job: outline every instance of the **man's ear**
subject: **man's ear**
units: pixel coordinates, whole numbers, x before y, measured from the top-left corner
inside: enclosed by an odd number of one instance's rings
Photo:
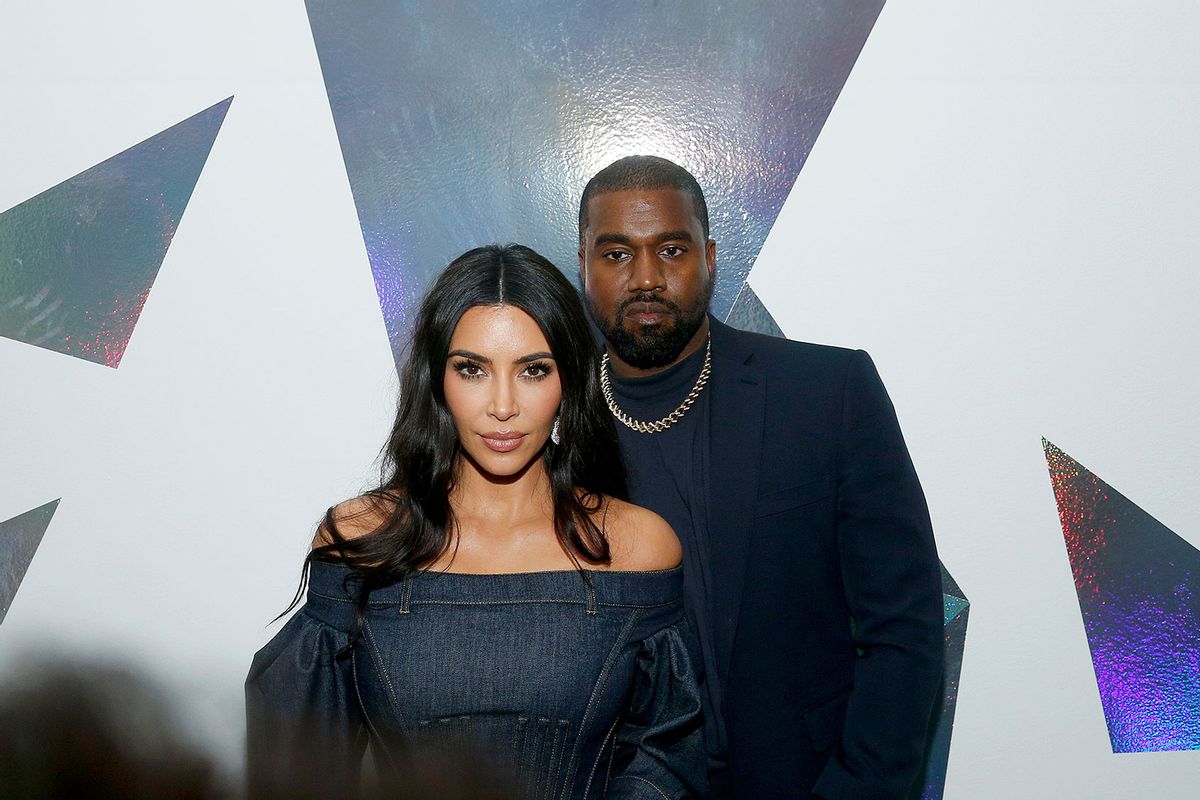
[[[579,266],[579,277],[581,290],[586,287],[586,266],[584,253],[583,253],[582,249],[578,252]]]
[[[716,242],[711,238],[707,240],[705,247],[706,253],[706,258],[710,280],[715,280],[716,250]]]

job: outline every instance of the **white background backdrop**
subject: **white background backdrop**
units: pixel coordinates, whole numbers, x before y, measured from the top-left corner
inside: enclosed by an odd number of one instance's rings
[[[1194,791],[1200,752],[1112,755],[1041,448],[1043,434],[1192,544],[1200,544],[1200,504],[1191,488],[1200,454],[1198,346],[1200,129],[1200,3],[899,3],[886,6],[751,274],[751,282],[789,337],[869,349],[891,391],[931,505],[942,558],[973,604],[945,796],[952,798],[1187,796]],[[102,653],[133,661],[184,696],[196,729],[231,759],[241,747],[241,683],[251,655],[272,633],[266,623],[289,602],[314,523],[325,507],[364,487],[393,410],[394,370],[304,8],[300,2],[174,6],[123,1],[101,7],[13,2],[0,7],[0,210],[6,209],[230,95],[236,96],[118,371],[0,338],[0,520],[64,498],[0,631],[0,658],[26,652]]]

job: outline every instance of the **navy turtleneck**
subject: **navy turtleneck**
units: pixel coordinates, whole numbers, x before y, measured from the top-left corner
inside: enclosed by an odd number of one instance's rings
[[[684,563],[684,590],[688,617],[699,636],[706,677],[704,693],[705,732],[711,772],[718,773],[728,768],[726,739],[719,715],[721,689],[714,654],[709,562],[711,556],[708,525],[709,469],[708,437],[710,408],[707,386],[681,419],[663,432],[641,434],[616,421],[623,453],[629,475],[630,501],[655,511],[671,525],[682,543]],[[652,376],[622,379],[609,371],[616,404],[633,419],[647,422],[661,419],[676,409],[690,393],[702,368],[706,352],[703,347],[684,360]]]

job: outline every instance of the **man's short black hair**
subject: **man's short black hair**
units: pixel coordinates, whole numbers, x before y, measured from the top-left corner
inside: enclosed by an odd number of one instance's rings
[[[600,171],[589,180],[582,193],[579,210],[579,230],[580,248],[584,243],[584,233],[588,224],[588,205],[591,198],[596,195],[614,191],[668,189],[675,189],[685,192],[691,199],[694,211],[701,225],[705,239],[709,238],[709,223],[707,207],[703,192],[695,178],[689,171],[667,159],[655,156],[633,155],[617,160]]]

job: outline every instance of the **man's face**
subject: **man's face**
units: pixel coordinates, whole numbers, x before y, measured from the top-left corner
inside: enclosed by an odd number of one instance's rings
[[[630,366],[642,370],[661,368],[675,361],[699,335],[712,294],[715,263],[715,242],[706,239],[689,195],[679,189],[662,189],[615,191],[595,195],[589,200],[588,219],[579,256],[582,282],[589,312],[617,357]]]

